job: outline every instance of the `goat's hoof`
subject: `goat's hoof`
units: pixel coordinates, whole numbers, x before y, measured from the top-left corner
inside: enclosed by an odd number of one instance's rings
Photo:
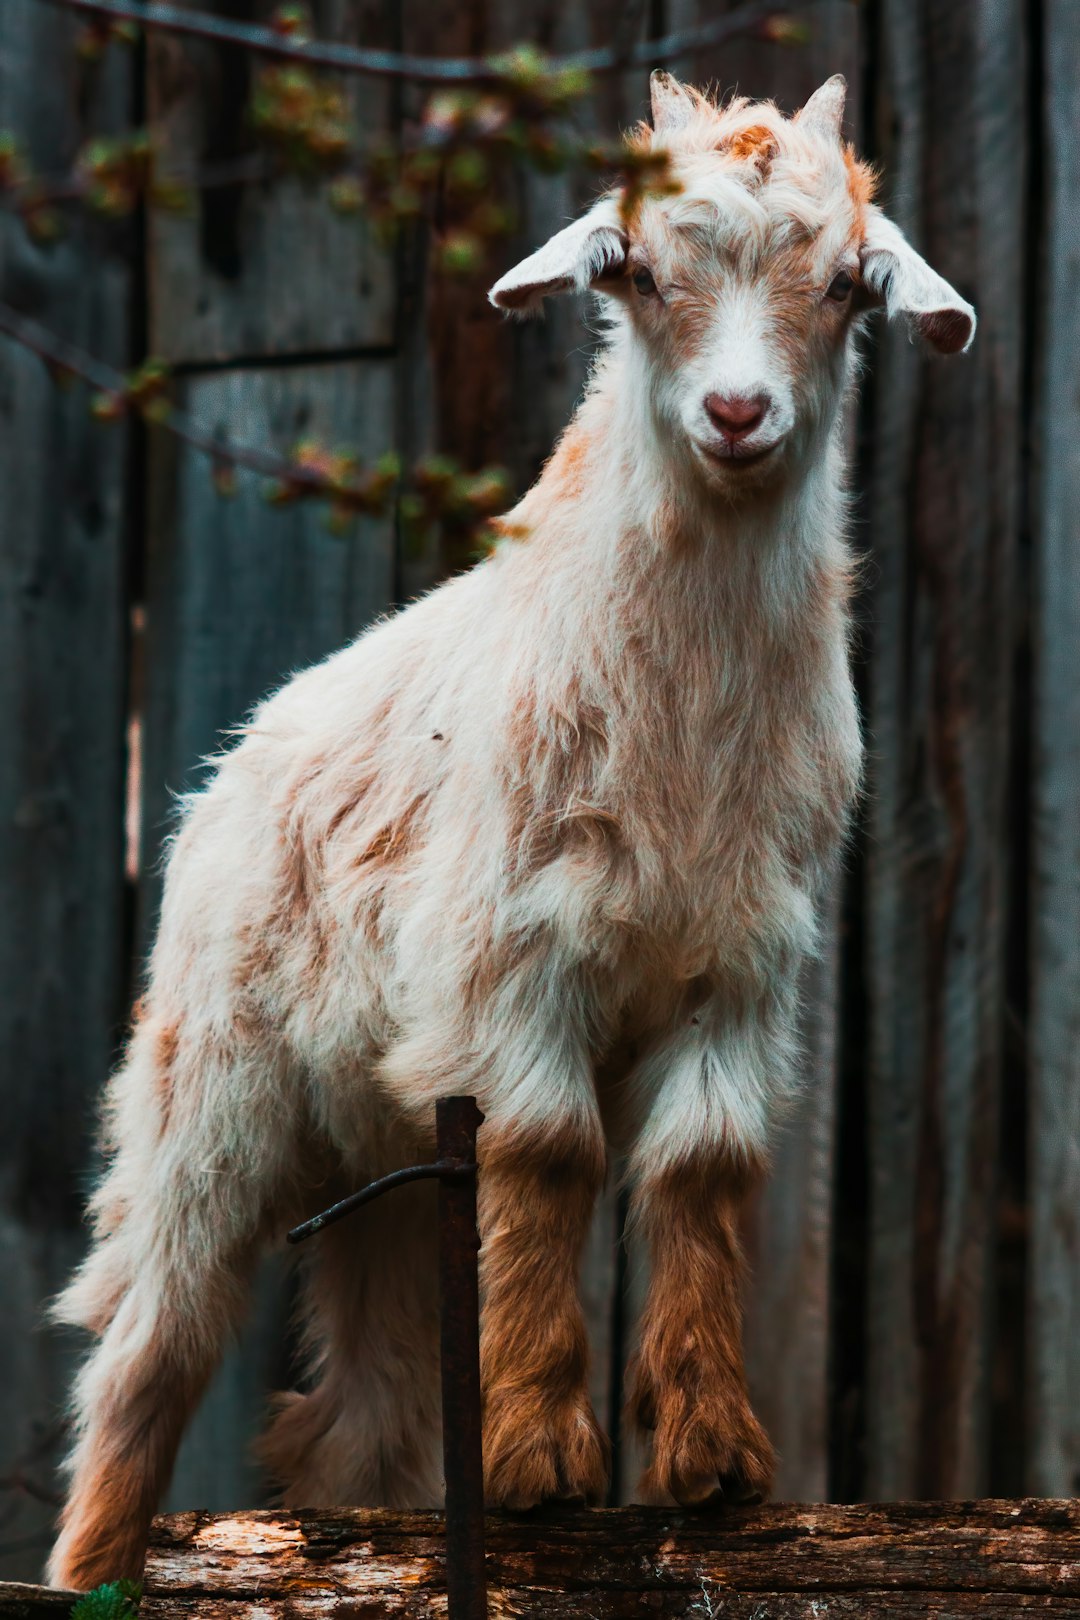
[[[694,1403],[680,1391],[659,1400],[652,1461],[642,1480],[642,1500],[669,1504],[672,1499],[682,1506],[715,1508],[760,1502],[770,1494],[776,1458],[770,1442],[743,1395],[736,1400],[703,1399]]]
[[[141,1576],[146,1538],[127,1534],[117,1525],[102,1523],[85,1525],[81,1523],[73,1527],[65,1527],[50,1557],[46,1578],[48,1585],[58,1589],[84,1592],[123,1577],[135,1580]]]
[[[488,1505],[519,1512],[553,1501],[575,1505],[595,1505],[605,1498],[609,1472],[609,1447],[585,1396],[557,1401],[545,1395],[529,1397],[519,1393],[499,1399],[486,1399],[484,1433],[485,1495]]]
[[[714,1488],[706,1498],[697,1505],[704,1509],[758,1505],[766,1499],[767,1491],[751,1486],[740,1474],[729,1474],[718,1477]]]

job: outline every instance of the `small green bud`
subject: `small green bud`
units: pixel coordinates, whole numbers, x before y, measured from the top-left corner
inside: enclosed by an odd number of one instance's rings
[[[358,178],[353,175],[346,175],[335,180],[328,189],[328,200],[331,207],[338,213],[344,215],[354,215],[362,210],[364,202],[364,189]]]
[[[447,233],[438,246],[438,258],[441,268],[451,274],[472,274],[482,266],[484,257],[482,243],[474,233],[464,230],[456,230]]]

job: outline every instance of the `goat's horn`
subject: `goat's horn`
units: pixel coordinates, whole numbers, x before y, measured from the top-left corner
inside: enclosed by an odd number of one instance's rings
[[[834,74],[817,89],[807,101],[798,115],[798,121],[801,126],[827,137],[839,140],[841,133],[847,89],[846,80],[842,74]]]
[[[654,69],[650,76],[650,90],[653,125],[656,132],[669,131],[678,128],[687,123],[694,110],[694,102],[684,86],[672,75],[661,69]]]

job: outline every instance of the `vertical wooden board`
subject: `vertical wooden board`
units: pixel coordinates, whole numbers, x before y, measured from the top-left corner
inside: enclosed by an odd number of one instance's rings
[[[392,520],[361,519],[344,537],[328,532],[323,506],[313,501],[275,510],[263,499],[264,480],[240,470],[236,498],[223,500],[212,485],[207,457],[159,438],[153,471],[147,621],[147,673],[145,829],[150,865],[168,824],[173,794],[197,784],[201,759],[223,746],[223,732],[241,722],[254,703],[295,671],[342,645],[386,608],[394,593]],[[183,386],[182,405],[200,423],[244,443],[285,451],[305,436],[358,451],[365,462],[394,447],[394,387],[391,363],[348,361],[289,368],[258,368],[189,378]],[[156,895],[156,879],[147,875],[143,899]]]
[[[592,300],[577,296],[546,299],[542,320],[511,322],[513,401],[528,401],[528,409],[513,409],[509,461],[522,491],[535,478],[582,396],[589,368],[598,347],[598,325]],[[552,53],[568,54],[628,37],[645,38],[649,19],[648,7],[600,0],[586,9],[564,0],[548,5],[541,20],[527,0],[515,0],[499,7],[498,44],[507,46],[523,39],[537,40]],[[610,185],[611,176],[590,173],[580,166],[551,177],[523,168],[514,191],[519,226],[512,239],[498,248],[498,274],[532,252],[581,213]],[[570,122],[575,132],[585,140],[614,141],[648,111],[648,72],[644,68],[594,76],[590,95],[575,108]]]
[[[402,454],[409,463],[434,451],[456,457],[468,470],[507,462],[503,435],[512,417],[509,333],[487,301],[488,274],[448,277],[434,269],[431,229],[421,227],[403,233],[396,258],[400,345],[398,360],[399,431]],[[487,6],[480,0],[404,0],[397,8],[397,45],[402,50],[450,56],[483,55],[488,43]],[[399,564],[399,595],[405,600],[432,586],[458,558],[448,559],[438,538],[432,535],[424,546],[402,546]],[[402,127],[416,126],[433,87],[409,81],[401,86]]]
[[[745,1239],[751,1274],[746,1323],[746,1363],[752,1401],[779,1454],[775,1493],[779,1500],[823,1501],[828,1495],[830,1281],[835,1147],[838,951],[834,899],[829,902],[822,957],[808,964],[803,976],[804,1091],[776,1135],[770,1177],[748,1213]]]
[[[766,37],[760,29],[737,35],[718,45],[696,50],[670,64],[674,72],[695,85],[755,99],[774,99],[786,114],[800,106],[825,79],[838,71],[846,76],[849,86],[848,121],[851,125],[859,90],[859,51],[864,25],[858,0],[820,0],[817,4],[785,10],[778,5],[776,17],[805,26],[806,40],[790,43]],[[675,31],[715,20],[720,13],[737,10],[736,0],[726,0],[720,8],[706,0],[668,0],[664,26]]]
[[[160,891],[159,851],[169,825],[172,794],[197,783],[200,759],[222,746],[224,729],[239,722],[258,699],[293,672],[343,644],[386,608],[393,596],[393,520],[363,520],[344,538],[328,533],[320,507],[311,503],[276,512],[265,504],[257,478],[240,473],[236,498],[226,502],[213,490],[205,458],[169,444],[159,444],[152,491],[150,572],[147,608],[147,703],[145,719],[143,934],[148,941]],[[286,447],[305,434],[356,448],[366,460],[393,445],[394,379],[388,362],[343,363],[216,374],[187,380],[183,403],[196,419],[252,444]],[[253,1503],[261,1487],[250,1446],[262,1424],[268,1389],[280,1380],[288,1311],[279,1266],[263,1275],[248,1326],[226,1360],[184,1441],[169,1499],[173,1507]]]
[[[428,262],[423,274],[421,298],[427,351],[417,361],[427,392],[417,389],[417,405],[426,415],[427,438],[471,467],[493,462],[507,466],[519,494],[534,480],[581,394],[595,338],[585,300],[564,297],[547,301],[542,320],[509,322],[487,304],[487,288],[508,268],[571,220],[601,188],[602,181],[577,169],[547,177],[518,164],[502,199],[513,208],[518,224],[511,236],[495,240],[483,272],[460,279],[438,274]],[[409,48],[471,53],[502,49],[527,40],[560,54],[611,38],[618,11],[609,1],[585,11],[562,0],[554,0],[538,10],[517,1],[492,8],[477,4],[456,6],[451,13],[418,0],[404,8],[404,44]],[[575,128],[613,137],[643,109],[645,76],[641,71],[598,79],[596,93],[575,109]],[[425,97],[415,87],[407,93],[407,113],[417,115]]]
[[[151,350],[176,363],[389,347],[395,336],[394,254],[378,244],[365,216],[339,216],[327,205],[325,182],[289,178],[271,184],[240,183],[197,192],[192,217],[151,210],[148,229],[148,297]],[[148,38],[147,104],[150,122],[161,145],[163,171],[190,174],[194,168],[218,166],[259,150],[246,113],[251,85],[266,63],[251,52],[153,31]],[[312,8],[317,37],[380,46],[392,40],[392,10],[385,0],[319,0]],[[385,137],[392,127],[394,96],[387,80],[349,74],[331,82],[343,82],[359,142],[366,147]],[[271,0],[252,0],[244,9],[254,20],[267,20],[275,8]],[[209,8],[236,13],[219,2]]]
[[[61,1409],[74,1367],[71,1340],[42,1328],[43,1304],[62,1284],[83,1250],[82,1197],[91,1159],[93,1100],[106,1074],[121,1008],[124,952],[122,844],[125,674],[124,483],[126,432],[92,423],[85,388],[59,392],[37,359],[0,336],[0,896],[0,1068],[4,1089],[4,1132],[0,1155],[0,1270],[5,1329],[0,1339],[0,1577],[36,1579],[49,1543],[57,1463],[66,1444]],[[0,9],[0,126],[12,129],[37,167],[64,172],[87,133],[123,126],[129,94],[129,60],[116,52],[81,93],[72,47],[80,25],[34,0],[8,0]],[[126,364],[128,275],[110,239],[74,220],[67,239],[49,248],[33,245],[14,216],[0,213],[0,298],[113,364]]]
[[[769,1181],[748,1212],[745,1237],[752,1271],[747,1303],[746,1350],[752,1397],[779,1453],[776,1493],[786,1500],[822,1500],[828,1492],[830,1285],[835,1157],[838,965],[835,893],[827,899],[823,959],[807,968],[803,990],[804,1090],[788,1120],[778,1132]],[[862,26],[858,7],[849,0],[829,0],[806,10],[808,40],[799,44],[782,44],[754,36],[739,36],[672,64],[689,82],[776,101],[785,112],[793,111],[831,74],[842,71],[849,84],[846,130],[857,135],[861,87],[860,57]],[[690,27],[716,16],[716,9],[693,0],[673,0],[664,23],[671,29]]]
[[[650,1279],[649,1255],[639,1228],[632,1226],[625,1236],[626,1252],[623,1309],[625,1361],[628,1365],[636,1353],[640,1340],[640,1330]],[[617,1505],[625,1505],[640,1501],[639,1482],[647,1466],[649,1455],[649,1438],[624,1422],[618,1436],[618,1456]]]
[[[866,1496],[875,1497],[977,1495],[986,1482],[988,1443],[987,1347],[993,1292],[1006,877],[1005,824],[1019,478],[1020,303],[1022,284],[1024,52],[1021,7],[1010,0],[942,7],[885,1],[878,18],[872,151],[884,170],[886,205],[932,264],[978,306],[982,322],[970,357],[948,360],[918,354],[902,329],[887,333],[876,356],[866,510],[875,581],[868,606],[870,770],[866,894],[871,1229],[868,1265]]]
[[[1075,48],[1076,15],[1070,0],[1050,0],[1044,12],[1043,103],[1040,134],[1044,181],[1037,331],[1038,341],[1034,481],[1034,593],[1032,637],[1035,669],[1033,739],[1030,1002],[1028,1441],[1026,1488],[1037,1494],[1064,1496],[1080,1493],[1080,686],[1080,555],[1076,522],[1080,506],[1080,409],[1076,385],[1076,344],[1080,323],[1080,79]]]
[[[616,1188],[613,1183],[605,1189],[597,1204],[581,1266],[581,1300],[588,1332],[591,1356],[589,1383],[590,1396],[599,1422],[607,1433],[613,1426],[612,1417],[617,1423],[621,1382],[613,1362],[612,1332],[617,1271],[618,1219]]]

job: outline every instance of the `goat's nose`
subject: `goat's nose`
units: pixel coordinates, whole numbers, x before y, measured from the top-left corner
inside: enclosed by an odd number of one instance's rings
[[[734,440],[747,437],[761,424],[770,403],[770,396],[763,392],[752,396],[738,395],[723,396],[711,392],[705,399],[705,408],[714,426],[728,438]]]

